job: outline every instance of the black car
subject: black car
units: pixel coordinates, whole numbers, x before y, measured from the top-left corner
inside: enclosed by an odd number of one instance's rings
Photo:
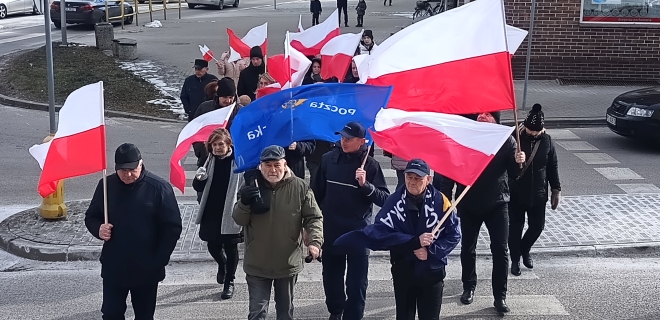
[[[92,25],[96,23],[106,21],[106,0],[95,0],[85,1],[75,0],[77,1],[65,1],[66,23],[75,24],[87,24]],[[53,1],[50,7],[50,12],[51,20],[57,29],[61,28],[60,1]],[[108,11],[111,22],[121,22],[121,20],[111,18],[121,16],[121,1],[108,1]],[[124,2],[124,14],[130,14],[134,12],[133,8],[128,2]],[[133,16],[127,16],[124,21],[125,24],[133,24]]]
[[[646,142],[655,143],[660,143],[660,87],[653,87],[651,88],[641,89],[627,92],[615,98],[611,106],[607,109],[606,120],[609,128],[614,132],[620,135],[638,139]]]

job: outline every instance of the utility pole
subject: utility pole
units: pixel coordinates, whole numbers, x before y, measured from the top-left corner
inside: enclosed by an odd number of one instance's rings
[[[49,1],[48,0],[44,0],[44,6],[45,32],[47,72],[48,87],[49,105],[50,127],[50,134],[54,135],[57,130],[57,127],[55,119],[55,106],[54,83],[53,58],[51,28]],[[60,9],[63,13],[64,8],[60,5]]]
[[[62,38],[61,45],[65,47],[68,46],[67,40],[66,19],[66,5],[65,0],[60,0],[60,5],[61,25],[61,34]],[[49,27],[50,25],[50,21],[48,21],[47,23]]]
[[[535,19],[536,0],[532,0],[530,18],[530,24],[528,34],[528,38],[526,58],[526,66],[525,71],[523,97],[522,108],[523,112],[525,110],[527,95],[528,84],[530,64],[531,58],[531,51],[533,32],[534,21]]]

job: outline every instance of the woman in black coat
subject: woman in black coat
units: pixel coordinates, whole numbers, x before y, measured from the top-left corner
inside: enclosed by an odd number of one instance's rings
[[[242,242],[241,229],[233,220],[231,215],[239,186],[242,182],[242,175],[232,172],[237,168],[234,160],[233,143],[229,132],[225,129],[216,129],[210,136],[206,144],[208,152],[208,157],[205,162],[205,166],[199,168],[192,184],[194,189],[202,194],[196,223],[200,224],[199,236],[202,240],[207,242],[207,247],[211,255],[218,264],[218,271],[216,279],[219,284],[224,284],[222,295],[223,300],[233,297],[235,275],[238,263],[238,243]]]

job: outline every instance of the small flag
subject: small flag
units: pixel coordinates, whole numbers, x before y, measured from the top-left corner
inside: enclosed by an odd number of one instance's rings
[[[212,51],[205,45],[203,46],[199,45],[200,53],[201,51],[204,60],[208,62],[215,59]]]

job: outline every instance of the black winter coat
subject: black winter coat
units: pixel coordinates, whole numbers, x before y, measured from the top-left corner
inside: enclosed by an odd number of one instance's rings
[[[301,141],[297,142],[295,150],[289,150],[288,147],[285,147],[285,159],[289,168],[291,169],[294,175],[302,179],[305,179],[305,166],[304,157],[310,154],[314,151],[315,147],[315,141]]]
[[[102,267],[101,275],[103,279],[120,286],[137,286],[154,284],[164,279],[166,266],[182,232],[182,221],[178,205],[171,184],[143,168],[142,174],[135,183],[128,185],[124,184],[115,173],[107,177],[108,219],[113,226],[111,230],[111,239],[103,244],[100,260]],[[88,209],[85,214],[85,224],[88,230],[94,237],[99,238],[99,228],[104,223],[103,194],[102,179],[98,184]]]
[[[320,13],[322,12],[322,8],[320,0],[314,0],[310,1],[310,12],[313,13]]]
[[[306,156],[306,161],[318,164],[322,163],[321,162],[322,156],[326,153],[332,151],[335,146],[335,143],[319,140],[315,140],[315,146],[314,150],[310,154]]]
[[[511,201],[521,205],[530,207],[540,205],[544,205],[548,199],[548,182],[552,189],[561,190],[559,178],[557,157],[554,145],[549,134],[543,133],[537,138],[530,137],[523,129],[520,135],[521,149],[529,160],[535,144],[539,144],[538,149],[532,161],[520,179],[516,180],[520,172],[509,176],[509,183],[511,191]]]
[[[217,77],[211,74],[207,73],[204,77],[200,78],[193,74],[185,79],[180,96],[181,101],[183,105],[184,110],[189,117],[189,122],[194,117],[196,110],[200,104],[206,100],[206,96],[204,89],[209,83],[217,79]]]
[[[250,97],[252,101],[256,100],[255,92],[257,89],[259,78],[261,74],[265,73],[265,66],[263,63],[257,67],[251,64],[240,73],[238,82],[237,87],[237,92],[238,96],[246,95]]]
[[[498,205],[509,203],[510,197],[508,182],[508,177],[516,175],[519,169],[519,165],[515,161],[515,155],[517,148],[517,144],[513,137],[509,137],[492,160],[486,167],[474,184],[457,206],[459,216],[466,212],[483,213],[488,212]],[[433,181],[433,186],[444,194],[449,198],[451,198],[453,188],[456,183],[452,180],[443,176],[436,174]],[[465,188],[463,185],[457,185],[456,198],[462,193]]]
[[[356,171],[361,165],[366,153],[366,146],[356,153],[348,154],[343,152],[339,145],[331,151],[323,155],[320,167],[315,178],[312,189],[324,216],[324,250],[332,249],[334,241],[340,236],[350,231],[362,229],[369,224],[373,209],[373,205],[382,206],[390,194],[380,165],[373,157],[369,157],[364,168],[367,182],[361,188],[355,178]]]

